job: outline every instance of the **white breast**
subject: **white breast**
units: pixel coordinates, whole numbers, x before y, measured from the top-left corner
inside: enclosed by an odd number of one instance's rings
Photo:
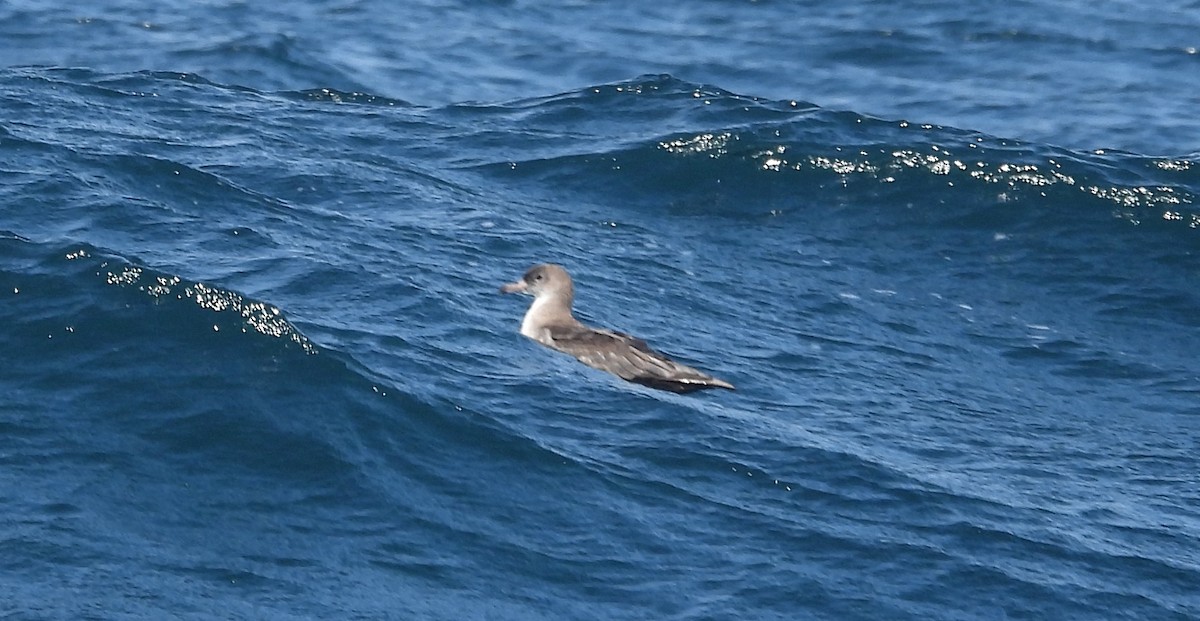
[[[539,316],[549,300],[549,296],[540,296],[535,298],[523,319],[520,331],[522,335],[541,342],[543,330],[540,325]]]

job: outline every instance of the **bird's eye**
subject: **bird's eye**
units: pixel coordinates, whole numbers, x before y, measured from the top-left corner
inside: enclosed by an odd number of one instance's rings
[[[540,281],[543,280],[544,276],[541,274],[539,274],[534,277],[535,282],[536,281]]]

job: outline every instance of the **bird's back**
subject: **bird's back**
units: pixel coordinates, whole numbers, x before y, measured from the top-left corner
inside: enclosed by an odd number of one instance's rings
[[[550,347],[573,356],[588,366],[611,373],[626,380],[658,389],[684,393],[711,388],[735,389],[729,383],[677,362],[650,347],[641,339],[616,331],[595,329],[579,324],[550,329]]]

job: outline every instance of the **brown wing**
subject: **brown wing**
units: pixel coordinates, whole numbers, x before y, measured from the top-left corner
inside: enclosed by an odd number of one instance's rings
[[[592,329],[585,326],[549,328],[550,346],[559,351],[570,354],[588,366],[609,372],[626,380],[659,389],[683,393],[718,387],[733,390],[733,385],[676,362],[651,348],[642,340],[620,332]]]

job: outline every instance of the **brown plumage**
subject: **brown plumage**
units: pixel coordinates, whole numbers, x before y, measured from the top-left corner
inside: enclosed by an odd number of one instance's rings
[[[500,287],[502,293],[526,293],[534,296],[534,301],[522,320],[521,334],[551,348],[571,355],[587,365],[613,374],[626,380],[658,389],[684,393],[711,388],[735,389],[732,384],[676,362],[651,348],[642,340],[620,332],[589,327],[574,318],[572,308],[574,291],[571,277],[560,265],[540,264],[529,269],[520,280]]]

